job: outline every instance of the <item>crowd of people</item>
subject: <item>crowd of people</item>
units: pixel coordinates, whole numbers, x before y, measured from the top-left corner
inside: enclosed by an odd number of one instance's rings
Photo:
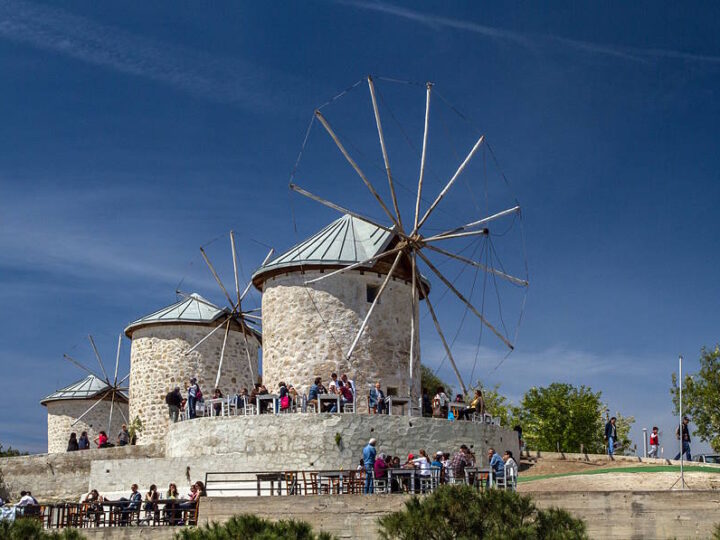
[[[144,495],[140,492],[137,484],[132,484],[129,495],[116,500],[107,499],[100,494],[97,489],[93,489],[80,501],[87,505],[87,514],[91,521],[99,522],[104,512],[103,504],[108,502],[119,503],[115,507],[120,515],[119,525],[128,525],[135,515],[141,521],[152,522],[159,521],[161,510],[164,515],[164,521],[174,525],[181,525],[186,511],[195,509],[199,498],[207,495],[204,483],[200,480],[190,486],[190,490],[186,497],[181,497],[175,483],[170,483],[166,491],[161,494],[156,485],[152,483]],[[162,511],[158,505],[163,504]]]
[[[431,459],[425,449],[420,449],[417,455],[411,453],[404,460],[399,457],[377,452],[377,440],[372,437],[364,448],[362,457],[358,465],[357,470],[365,473],[364,494],[370,494],[374,492],[375,481],[389,479],[388,470],[393,469],[414,469],[420,478],[428,478],[435,472],[439,483],[453,483],[465,481],[465,470],[476,466],[479,462],[471,449],[466,445],[462,445],[458,451],[453,454],[438,450]],[[501,456],[492,447],[487,450],[487,458],[489,466],[496,481],[505,479],[506,471],[516,479],[518,474],[518,466],[511,450],[506,450]],[[398,492],[402,489],[397,478],[390,478],[389,492]]]
[[[349,405],[356,406],[358,393],[354,381],[345,374],[332,373],[326,387],[321,377],[316,377],[310,386],[306,396],[301,396],[293,385],[282,381],[277,386],[277,409],[281,412],[298,409],[303,397],[306,398],[304,405],[313,407],[320,412],[342,412],[347,410]],[[423,416],[463,420],[471,420],[474,414],[481,415],[486,413],[482,390],[476,389],[468,407],[462,394],[456,394],[454,401],[448,397],[443,387],[438,387],[432,398],[426,388],[422,388],[421,407]],[[197,417],[198,403],[204,403],[205,399],[197,378],[192,377],[187,385],[185,397],[178,385],[167,393],[165,400],[171,422],[178,422],[182,411],[186,411],[188,420]],[[257,382],[249,392],[246,387],[233,396],[229,396],[236,407],[241,411],[248,406],[255,406],[257,396],[270,395],[269,389],[261,382]],[[368,413],[387,414],[390,401],[382,386],[381,381],[377,381],[367,394]],[[271,404],[268,400],[261,400],[259,413],[266,413]],[[226,398],[220,389],[215,388],[212,395],[213,400]],[[214,414],[219,415],[222,409],[222,403],[213,401]],[[319,400],[322,395],[338,396],[340,411],[338,411],[338,400]]]
[[[117,446],[124,446],[135,443],[134,437],[131,437],[130,433],[126,424],[122,424],[121,428],[116,438],[116,443],[111,443],[105,430],[99,431],[98,436],[93,440],[97,448],[105,448]],[[90,440],[86,431],[82,431],[79,438],[75,432],[71,433],[68,441],[67,452],[86,450],[90,449]]]

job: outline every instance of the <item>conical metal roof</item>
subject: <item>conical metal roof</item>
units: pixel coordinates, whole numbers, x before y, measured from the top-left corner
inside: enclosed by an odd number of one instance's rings
[[[347,266],[365,260],[385,251],[395,235],[366,222],[346,214],[307,239],[265,264],[256,271],[252,278],[256,286],[263,281],[262,275],[277,270],[302,266]]]
[[[52,401],[69,400],[78,400],[99,399],[111,388],[106,382],[92,375],[90,375],[85,378],[57,391],[43,399],[40,403],[44,405],[48,402]],[[127,401],[127,396],[121,392],[116,392],[121,401]]]
[[[157,324],[202,324],[206,325],[219,324],[220,319],[224,322],[231,313],[229,309],[219,307],[196,293],[192,293],[182,300],[132,322],[124,329],[125,335],[131,338],[134,331],[145,326]],[[261,341],[261,333],[250,326],[245,325],[248,331]]]

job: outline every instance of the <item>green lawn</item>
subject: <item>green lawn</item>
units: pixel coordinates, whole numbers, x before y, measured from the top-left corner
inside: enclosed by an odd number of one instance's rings
[[[646,466],[603,468],[586,471],[578,472],[561,473],[533,476],[526,476],[521,474],[518,478],[518,482],[521,483],[552,478],[581,475],[587,475],[604,474],[616,472],[627,473],[645,473],[668,472],[674,472],[679,473],[681,467],[672,465],[660,465],[656,466]],[[720,468],[696,466],[691,465],[684,467],[684,471],[689,472],[720,473]]]

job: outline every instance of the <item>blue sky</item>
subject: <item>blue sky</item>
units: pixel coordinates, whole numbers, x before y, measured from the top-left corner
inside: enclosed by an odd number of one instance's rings
[[[335,214],[289,193],[287,185],[313,109],[369,73],[410,81],[433,81],[439,93],[472,120],[469,126],[439,102],[433,110],[440,149],[432,156],[437,177],[427,185],[434,194],[472,144],[474,129],[485,134],[513,189],[490,191],[496,210],[516,196],[523,206],[523,224],[531,284],[514,353],[505,359],[499,344],[484,333],[474,375],[517,400],[528,387],[561,380],[598,389],[612,410],[637,417],[637,428],[659,424],[669,445],[673,423],[668,388],[680,352],[692,372],[701,346],[717,343],[718,235],[720,100],[720,6],[714,4],[592,3],[360,3],[356,1],[236,4],[214,7],[169,2],[101,5],[91,2],[40,3],[0,1],[0,292],[4,307],[0,315],[4,402],[11,412],[0,419],[0,442],[33,451],[45,447],[45,412],[38,400],[83,375],[61,357],[66,352],[92,364],[86,334],[95,334],[108,364],[114,355],[113,342],[126,323],[175,300],[175,287],[201,292],[219,303],[222,299],[200,259],[198,246],[205,245],[230,282],[226,231],[236,230],[244,274],[249,275],[271,245],[281,251],[334,218]],[[298,172],[297,183],[375,217],[383,218],[357,178],[315,126]],[[326,110],[334,125],[359,145],[374,140],[367,108],[367,87],[361,85]],[[446,333],[458,336],[453,350],[467,377],[476,359],[478,325],[470,324],[460,303],[438,301]],[[423,87],[377,82],[415,142],[422,136]],[[436,228],[475,214],[461,188],[445,201]],[[423,319],[423,360],[436,369],[442,362],[441,346],[427,318]],[[519,271],[522,259],[517,227],[496,245]],[[407,169],[407,187],[416,182],[417,162],[392,141],[399,170]],[[479,161],[466,180],[481,195]],[[517,316],[521,298],[511,290],[506,313]],[[446,361],[439,373],[453,383]],[[408,217],[412,206],[407,196],[401,202]],[[129,344],[126,339],[123,356],[126,373]]]

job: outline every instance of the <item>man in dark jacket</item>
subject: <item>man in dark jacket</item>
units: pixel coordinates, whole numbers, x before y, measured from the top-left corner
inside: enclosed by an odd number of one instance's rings
[[[605,433],[604,437],[607,443],[608,455],[612,456],[614,454],[614,450],[617,440],[616,417],[612,417],[607,423],[605,427]]]
[[[170,420],[175,424],[178,420],[179,414],[182,403],[182,395],[179,387],[175,387],[173,391],[169,392],[166,396],[166,403],[168,406]]]
[[[688,427],[689,421],[689,417],[684,417],[682,423],[676,430],[676,438],[681,439],[682,443],[682,451],[675,456],[674,460],[679,460],[684,453],[688,461],[692,461],[690,446],[691,441]]]

